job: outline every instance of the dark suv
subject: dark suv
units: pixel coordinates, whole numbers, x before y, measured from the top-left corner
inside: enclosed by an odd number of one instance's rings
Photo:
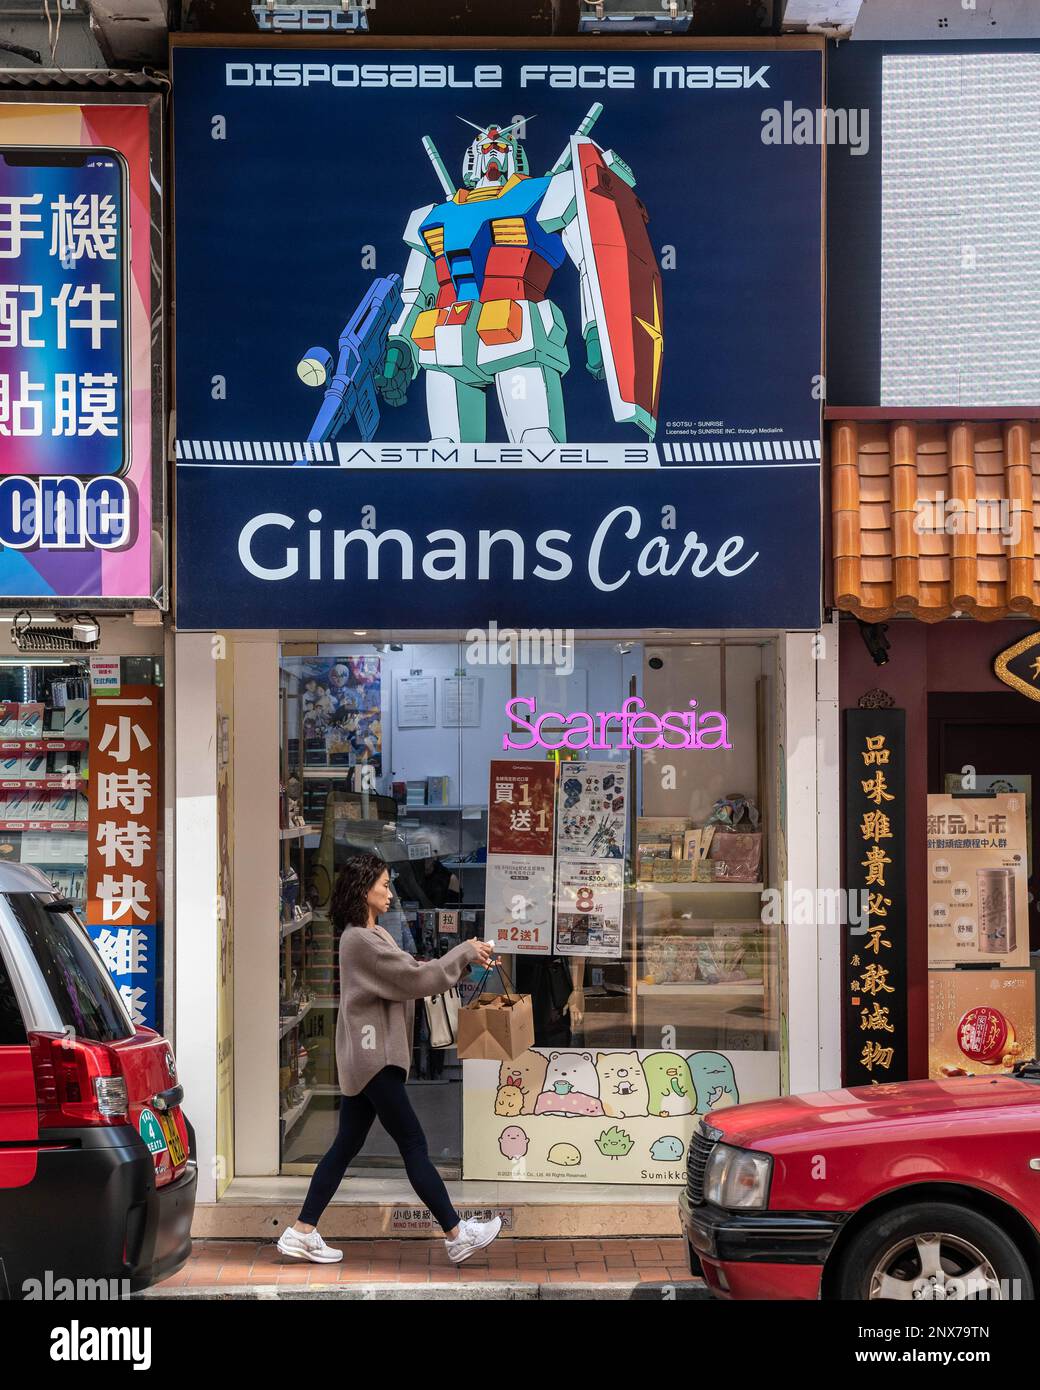
[[[110,974],[72,908],[40,871],[23,864],[0,865],[0,1299],[97,1296],[78,1287],[78,1281],[111,1280],[109,1297],[143,1288],[179,1269],[190,1253],[196,1182],[193,1134],[182,1112],[173,1049],[156,1031],[133,1025]]]

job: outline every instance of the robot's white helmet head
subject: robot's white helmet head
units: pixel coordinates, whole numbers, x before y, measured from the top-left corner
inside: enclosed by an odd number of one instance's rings
[[[515,132],[518,121],[509,127],[492,123],[481,128],[466,120],[478,133],[468,149],[464,158],[462,175],[464,186],[471,189],[480,186],[501,185],[514,175],[526,176],[529,172],[528,157]]]

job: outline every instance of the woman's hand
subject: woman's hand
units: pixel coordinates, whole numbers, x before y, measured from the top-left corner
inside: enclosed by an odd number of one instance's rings
[[[577,1030],[583,1022],[585,1009],[583,989],[577,988],[569,995],[563,1011],[568,1015],[572,1031]]]
[[[492,943],[470,937],[466,944],[470,949],[474,963],[486,968],[492,963],[494,956],[494,947]]]

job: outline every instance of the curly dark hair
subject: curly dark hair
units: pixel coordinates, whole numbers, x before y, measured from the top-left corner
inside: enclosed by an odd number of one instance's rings
[[[329,904],[329,917],[335,929],[339,931],[352,926],[367,926],[369,920],[368,893],[381,875],[388,868],[386,862],[375,854],[361,853],[347,859],[337,878]]]

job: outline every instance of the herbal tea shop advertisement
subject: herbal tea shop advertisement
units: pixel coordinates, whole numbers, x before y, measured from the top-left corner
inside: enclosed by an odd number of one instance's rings
[[[1024,967],[1029,965],[1027,854],[1025,796],[1017,793],[988,796],[963,797],[935,794],[928,796],[927,819],[928,887],[928,951],[930,967],[947,967],[968,964]]]

